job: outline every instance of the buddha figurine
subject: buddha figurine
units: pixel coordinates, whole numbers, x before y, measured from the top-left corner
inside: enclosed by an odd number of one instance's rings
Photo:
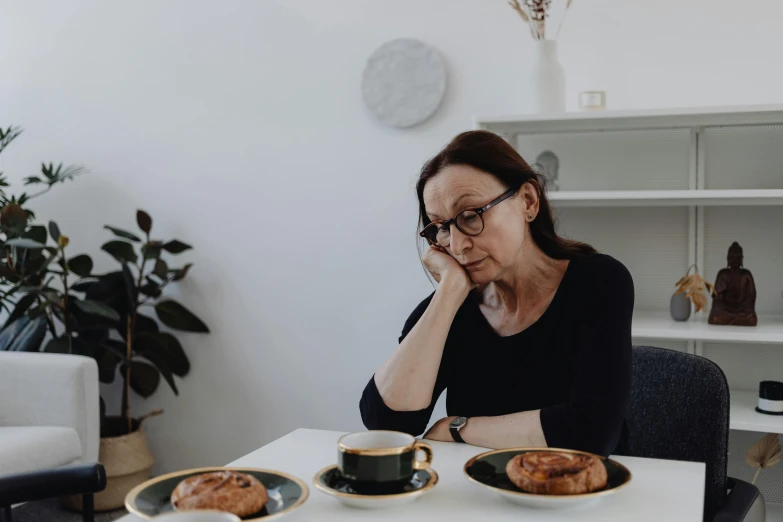
[[[750,271],[743,267],[743,251],[739,243],[734,242],[729,248],[727,257],[728,267],[720,270],[717,275],[715,285],[715,293],[708,321],[710,324],[721,325],[748,326],[756,326],[758,319],[755,311],[756,291],[753,277]]]

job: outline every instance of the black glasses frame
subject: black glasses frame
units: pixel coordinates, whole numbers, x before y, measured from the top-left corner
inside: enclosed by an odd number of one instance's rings
[[[484,223],[482,214],[498,204],[514,195],[520,189],[516,188],[512,188],[502,194],[483,207],[475,209],[468,208],[461,211],[454,217],[441,223],[432,222],[421,231],[419,235],[427,240],[432,246],[439,246],[437,242],[433,242],[427,235],[427,231],[433,227],[438,228],[450,228],[453,223],[463,234],[474,237],[480,234],[484,229]],[[475,234],[467,232],[460,227],[457,220],[461,214],[466,212],[473,212],[478,215],[482,225],[481,230]]]

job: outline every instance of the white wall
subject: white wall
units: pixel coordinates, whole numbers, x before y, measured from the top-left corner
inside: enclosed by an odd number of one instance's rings
[[[97,248],[108,237],[101,225],[132,226],[136,207],[151,212],[157,233],[194,244],[192,277],[181,286],[181,299],[213,328],[210,336],[181,336],[193,363],[192,375],[181,381],[178,399],[165,386],[152,400],[134,402],[136,414],[161,406],[167,412],[146,425],[161,470],[225,463],[299,426],[351,431],[361,427],[357,402],[366,380],[392,349],[407,314],[431,289],[418,262],[415,246],[416,207],[413,183],[423,161],[459,131],[470,128],[473,115],[524,112],[531,107],[523,89],[534,51],[528,32],[504,0],[222,0],[137,0],[129,3],[98,0],[27,0],[2,2],[0,16],[0,125],[24,125],[27,133],[4,154],[0,166],[15,181],[34,173],[41,160],[84,164],[92,173],[49,194],[32,205],[44,220],[54,216],[77,250],[92,252],[103,270],[113,265]],[[775,0],[754,0],[751,19],[741,18],[731,2],[710,0],[576,0],[559,41],[571,110],[580,90],[605,89],[612,109],[781,102],[783,77],[777,58],[783,39],[778,27],[783,5]],[[375,123],[361,105],[359,86],[364,59],[383,41],[412,36],[432,44],[443,53],[450,74],[447,101],[434,119],[410,131],[389,130]]]

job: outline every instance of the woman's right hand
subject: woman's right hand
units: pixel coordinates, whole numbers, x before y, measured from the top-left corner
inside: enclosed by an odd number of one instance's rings
[[[455,285],[462,288],[467,292],[476,286],[470,278],[468,272],[452,257],[442,247],[430,246],[422,257],[422,261],[425,267],[437,282],[441,284],[447,283]]]

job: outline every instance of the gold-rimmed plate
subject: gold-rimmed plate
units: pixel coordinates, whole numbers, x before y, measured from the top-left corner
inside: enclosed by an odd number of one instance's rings
[[[552,448],[515,448],[485,452],[470,459],[464,466],[464,473],[470,481],[514,503],[534,508],[555,509],[588,504],[598,499],[615,493],[630,483],[632,477],[631,473],[625,466],[611,459],[597,456],[606,468],[608,480],[606,487],[590,493],[573,495],[551,495],[527,493],[516,487],[509,479],[506,473],[506,465],[514,457],[520,454],[533,452],[552,451],[588,455],[592,454],[578,451]]]
[[[204,473],[229,470],[254,476],[266,487],[270,499],[261,511],[241,519],[251,521],[266,521],[284,516],[302,505],[308,498],[310,488],[301,480],[288,474],[268,469],[233,467],[209,467],[179,471],[154,478],[138,486],[129,492],[125,500],[125,505],[128,511],[143,519],[148,520],[157,515],[173,511],[170,498],[177,485],[183,480]]]
[[[315,474],[313,481],[314,486],[322,492],[335,498],[346,506],[363,509],[384,509],[398,506],[413,501],[430,491],[438,483],[438,474],[431,468],[415,471],[413,475],[407,482],[387,488],[383,491],[367,492],[356,486],[342,476],[336,464],[324,468]]]

